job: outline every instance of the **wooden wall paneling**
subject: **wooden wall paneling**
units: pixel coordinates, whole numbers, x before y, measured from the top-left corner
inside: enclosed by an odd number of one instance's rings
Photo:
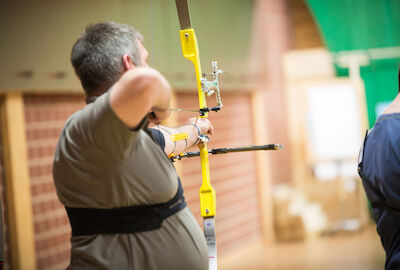
[[[334,78],[335,74],[331,57],[328,51],[322,48],[316,48],[305,50],[295,50],[288,52],[284,55],[284,61],[285,87],[287,100],[288,120],[289,132],[290,162],[292,169],[292,179],[294,186],[301,190],[305,190],[305,179],[309,178],[311,172],[307,169],[307,165],[305,157],[307,154],[305,143],[306,143],[305,131],[306,123],[304,116],[306,112],[305,103],[305,97],[301,95],[300,83],[308,80],[317,78],[322,79],[330,79]]]
[[[365,90],[365,86],[363,82],[360,77],[358,78],[354,78],[352,79],[357,91],[356,92],[357,98],[359,105],[358,107],[361,120],[361,127],[362,131],[367,131],[369,124],[367,108],[367,104]],[[364,206],[368,205],[368,201],[364,192],[361,187],[360,187],[358,194],[359,203],[361,207],[360,215],[360,219],[363,225],[365,225],[371,222],[369,211],[369,209]],[[359,186],[361,185],[359,181]]]
[[[271,171],[269,155],[274,153],[258,151],[254,154],[256,154],[257,185],[259,201],[259,208],[261,221],[262,235],[262,241],[265,243],[270,243],[275,241],[275,238],[273,224],[273,211],[272,188]],[[263,97],[264,93],[260,91],[253,91],[251,97],[252,116],[253,120],[254,136],[255,145],[273,143],[269,141],[267,134],[267,124],[264,106],[265,106],[264,102],[265,98]]]
[[[19,269],[23,270],[27,269],[32,270],[36,269],[33,220],[32,215],[32,208],[31,193],[29,179],[29,169],[28,165],[25,122],[23,96],[21,92],[10,92],[5,95],[0,104],[2,139],[4,158],[4,183],[6,191],[7,208],[9,220],[10,246],[11,264],[13,269]]]

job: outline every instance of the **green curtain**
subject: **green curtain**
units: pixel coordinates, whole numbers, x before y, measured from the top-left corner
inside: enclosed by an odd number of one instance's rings
[[[379,48],[400,46],[400,1],[394,0],[305,0],[313,14],[327,48],[332,52],[337,52],[353,50],[364,50],[372,48]],[[400,58],[397,56],[392,58],[386,59],[371,60],[370,65],[361,68],[361,75],[365,83],[369,122],[371,127],[375,122],[380,106],[392,100],[398,92],[398,85],[397,74],[400,62]],[[339,76],[347,76],[349,71],[335,67]]]

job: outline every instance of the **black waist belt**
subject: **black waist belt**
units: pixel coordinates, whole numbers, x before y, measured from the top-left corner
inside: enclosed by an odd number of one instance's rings
[[[86,208],[76,208],[66,207],[66,209],[72,229],[72,236],[90,235],[97,234],[126,234],[146,231],[155,230],[160,228],[163,220],[176,213],[185,207],[186,203],[183,194],[183,189],[179,180],[178,179],[179,185],[178,190],[175,196],[168,202],[154,205],[144,206],[137,206],[108,209]]]

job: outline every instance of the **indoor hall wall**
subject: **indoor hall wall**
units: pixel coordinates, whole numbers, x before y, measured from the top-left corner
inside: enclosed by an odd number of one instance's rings
[[[291,147],[288,134],[289,131],[288,126],[287,97],[284,90],[285,84],[283,70],[283,55],[290,50],[318,47],[322,47],[323,45],[317,26],[309,11],[307,6],[303,0],[256,0],[254,8],[253,27],[252,31],[251,64],[250,68],[255,76],[255,84],[260,91],[264,93],[264,101],[267,120],[267,129],[270,140],[275,143],[282,143],[286,149],[270,157],[271,169],[271,179],[274,184],[287,183],[293,181],[289,164]]]
[[[6,270],[10,270],[10,266],[8,262],[10,257],[9,251],[10,253],[9,244],[9,232],[7,224],[8,224],[8,215],[9,213],[7,209],[6,200],[5,188],[4,183],[5,183],[4,174],[4,163],[3,156],[4,154],[3,147],[1,144],[0,149],[0,190],[1,202],[3,218],[3,242],[4,262],[3,269]],[[0,129],[0,131],[0,141],[2,140],[1,136],[2,134]]]
[[[63,269],[68,265],[70,254],[70,228],[67,216],[63,206],[59,202],[55,190],[52,177],[52,164],[56,143],[62,127],[67,118],[74,112],[83,106],[83,95],[73,94],[64,95],[56,94],[26,94],[24,97],[24,104],[26,127],[27,146],[32,206],[35,247],[36,269],[46,270],[55,269]],[[5,256],[4,269],[16,269],[11,264],[11,254],[13,251],[9,249],[10,243],[8,226],[8,216],[14,214],[8,212],[6,197],[4,192],[5,188],[3,178],[4,174],[3,161],[0,165],[0,188],[2,196],[5,233],[4,232]],[[3,159],[3,151],[1,151],[1,159]]]
[[[70,225],[64,208],[59,201],[56,194],[52,174],[52,165],[56,144],[64,123],[71,114],[84,106],[84,96],[79,94],[57,95],[51,94],[41,95],[33,94],[24,96],[27,142],[33,213],[37,269],[43,270],[58,269],[64,269],[69,262],[70,254]]]
[[[52,176],[52,165],[54,153],[58,137],[65,122],[70,115],[84,106],[84,96],[80,94],[24,94],[27,145],[33,215],[36,265],[39,270],[63,269],[68,265],[70,257],[70,227],[65,210],[58,200],[55,189]],[[216,223],[219,254],[222,255],[226,252],[246,243],[253,242],[260,239],[261,229],[260,212],[257,187],[255,153],[237,153],[210,157],[211,180],[217,193],[217,210]],[[209,144],[209,148],[248,145],[253,143],[253,126],[251,111],[251,92],[227,92],[224,96],[224,107],[222,111],[217,113],[210,113],[210,118],[216,129],[216,133]],[[201,227],[202,219],[199,212],[199,196],[198,191],[201,183],[200,158],[194,158],[190,160],[180,161],[182,181],[185,189],[185,196],[189,206]],[[178,108],[193,108],[197,106],[197,95],[185,92],[177,92],[176,97]],[[177,113],[180,122],[196,114]],[[12,269],[9,264],[7,260],[5,269]]]

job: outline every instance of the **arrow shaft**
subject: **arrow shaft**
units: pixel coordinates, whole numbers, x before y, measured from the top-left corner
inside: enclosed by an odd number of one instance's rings
[[[208,150],[208,154],[213,155],[230,153],[237,152],[259,151],[276,150],[280,150],[284,147],[280,144],[267,144],[265,145],[251,146],[237,147],[219,148]],[[195,151],[191,152],[187,152],[170,158],[174,161],[177,159],[179,160],[183,158],[187,158],[196,157],[200,156],[200,151]]]

